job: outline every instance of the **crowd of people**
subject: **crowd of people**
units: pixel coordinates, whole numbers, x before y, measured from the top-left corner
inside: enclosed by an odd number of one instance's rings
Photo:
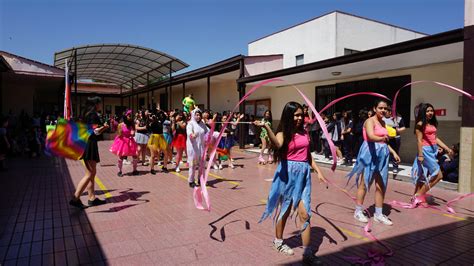
[[[237,113],[225,112],[221,114],[196,108],[191,94],[183,102],[183,110],[164,111],[158,106],[150,110],[142,109],[135,113],[128,109],[119,117],[100,114],[101,99],[97,97],[89,98],[83,114],[75,119],[94,127],[81,158],[84,162],[85,172],[70,200],[71,205],[82,209],[86,207],[80,200],[82,193],[87,190],[88,206],[98,206],[107,202],[95,196],[95,177],[100,156],[97,142],[105,132],[114,133],[116,137],[108,150],[117,156],[117,177],[124,177],[123,164],[131,161],[132,167],[131,175],[139,175],[138,165],[148,167],[150,173],[156,175],[155,165],[160,165],[160,172],[167,173],[170,169],[179,174],[185,153],[188,170],[188,183],[191,188],[201,185],[196,177],[201,175],[207,160],[204,154],[216,143],[218,156],[211,163],[215,170],[221,170],[226,161],[229,168],[235,169],[231,149],[238,143],[253,146],[261,145],[258,164],[277,164],[265,211],[260,221],[273,216],[277,225],[272,248],[283,254],[292,255],[294,251],[283,242],[283,233],[287,219],[292,210],[297,212],[301,225],[301,236],[304,249],[303,262],[316,262],[317,258],[310,248],[311,169],[316,172],[320,182],[327,182],[312,156],[313,151],[324,155],[331,161],[329,143],[307,106],[294,102],[287,103],[283,109],[278,126],[274,132],[272,113],[268,109],[260,119]],[[390,226],[393,222],[384,214],[382,209],[388,182],[388,168],[391,161],[395,172],[400,162],[399,154],[401,135],[406,129],[403,119],[399,116],[393,117],[388,103],[384,100],[377,100],[372,108],[359,111],[357,119],[353,119],[350,111],[322,116],[336,150],[338,162],[354,166],[347,176],[349,180],[354,176],[357,187],[354,217],[358,222],[368,223],[363,205],[366,193],[371,185],[375,184],[375,208],[374,221]],[[432,104],[423,103],[417,106],[414,132],[417,142],[417,156],[413,163],[411,174],[415,188],[411,201],[413,206],[428,202],[427,192],[443,178],[451,182],[457,182],[457,172],[459,161],[459,144],[448,147],[437,135],[438,122]],[[18,118],[12,115],[0,117],[0,168],[6,169],[5,160],[10,155],[19,155],[27,153],[30,157],[41,156],[46,133],[61,117],[45,116],[43,120],[39,114],[29,117],[23,113]],[[240,139],[239,130],[244,130],[245,139]],[[223,131],[222,138],[218,139],[219,131]]]

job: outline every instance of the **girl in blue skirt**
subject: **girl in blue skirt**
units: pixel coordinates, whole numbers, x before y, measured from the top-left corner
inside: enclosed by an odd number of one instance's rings
[[[291,210],[295,211],[297,210],[300,221],[302,225],[301,234],[304,251],[303,258],[303,263],[319,263],[318,259],[311,250],[310,245],[310,228],[309,224],[311,215],[310,205],[311,195],[311,168],[317,172],[320,182],[326,182],[326,181],[319,168],[311,156],[310,151],[310,145],[308,133],[304,130],[303,109],[299,103],[293,102],[289,102],[284,106],[276,136],[268,124],[261,121],[254,121],[255,125],[262,127],[267,131],[269,139],[274,145],[275,149],[275,158],[279,163],[273,179],[265,211],[261,218],[260,222],[264,220],[275,212],[276,228],[276,237],[273,243],[273,248],[286,255],[293,255],[294,253],[290,247],[283,243],[283,233],[286,222]]]
[[[390,219],[382,213],[383,202],[387,186],[388,176],[388,169],[390,154],[391,153],[396,161],[400,163],[400,159],[396,152],[387,144],[389,139],[387,130],[385,126],[384,118],[388,108],[386,100],[377,100],[373,108],[375,114],[366,120],[363,127],[363,137],[364,141],[361,146],[353,170],[347,175],[349,179],[356,175],[356,183],[358,186],[356,206],[354,214],[354,218],[361,222],[367,223],[368,219],[363,212],[363,204],[366,193],[372,183],[375,181],[376,190],[375,193],[375,208],[374,221],[389,225],[393,224]]]
[[[437,129],[438,123],[434,111],[434,107],[428,103],[421,103],[418,107],[418,112],[416,118],[415,135],[416,133],[418,151],[417,156],[414,161],[411,174],[415,188],[414,194],[411,201],[417,203],[426,202],[425,195],[430,188],[436,185],[441,180],[443,176],[437,161],[438,145],[448,152],[448,154],[453,155],[453,151],[443,142],[437,136]]]

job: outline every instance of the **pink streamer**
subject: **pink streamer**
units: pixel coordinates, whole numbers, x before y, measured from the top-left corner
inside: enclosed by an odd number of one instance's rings
[[[373,92],[360,92],[347,95],[336,99],[332,101],[319,111],[319,113],[316,110],[314,106],[311,102],[299,89],[292,85],[302,96],[315,115],[320,125],[326,125],[322,119],[317,118],[321,116],[318,114],[323,112],[336,103],[345,99],[348,98],[361,95],[369,95],[379,97],[390,100],[387,96],[377,93]],[[333,164],[331,169],[334,171],[336,167],[337,163],[337,156],[335,151],[335,147],[329,134],[325,126],[321,127],[328,141],[329,145],[333,158]],[[338,188],[346,194],[345,190]],[[310,123],[314,123],[314,119]],[[348,193],[347,195],[353,198]]]
[[[335,171],[337,163],[337,159],[336,149],[331,137],[330,136],[324,121],[322,119],[320,115],[310,100],[296,87],[292,85],[300,94],[308,105],[312,111],[315,115],[317,120],[320,125],[324,135],[325,135],[329,145],[333,159],[333,163],[331,167],[332,171]]]
[[[466,198],[473,197],[474,195],[474,193],[467,193],[469,194],[462,195],[452,200],[448,201],[447,206],[446,204],[447,211],[454,214],[456,213],[452,207],[450,206],[456,202]]]
[[[320,111],[321,114],[323,112],[327,109],[338,102],[343,100],[347,98],[362,95],[369,95],[383,98],[387,100],[391,100],[386,96],[378,93],[372,92],[357,92],[359,93],[355,93],[344,96],[336,99],[332,101],[323,108]]]
[[[461,89],[455,87],[444,83],[434,81],[422,80],[420,81],[415,81],[407,84],[400,88],[396,93],[393,101],[392,108],[392,114],[395,119],[396,115],[396,104],[399,92],[404,88],[411,85],[422,83],[430,83],[443,87],[462,94],[466,96],[472,100],[474,100],[474,96],[466,92]]]
[[[433,197],[429,194],[425,194],[424,196],[418,196],[412,201],[414,202],[408,203],[394,200],[390,202],[390,205],[402,208],[409,209],[413,209],[419,207],[424,208],[428,208],[433,209],[438,211],[442,211],[442,210],[434,206],[430,206],[430,205],[426,203],[426,199],[427,195]]]

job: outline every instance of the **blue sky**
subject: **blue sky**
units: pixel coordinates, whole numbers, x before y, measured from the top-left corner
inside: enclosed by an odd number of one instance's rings
[[[338,10],[430,34],[433,34],[463,27],[464,13],[464,0],[286,0],[170,0],[166,1],[124,0],[66,0],[62,1],[30,0],[0,0],[0,50],[16,54],[52,65],[54,52],[79,45],[103,43],[124,43],[138,45],[166,52],[190,64],[189,70],[204,66],[240,54],[247,54],[247,44],[254,40],[282,29],[334,10]]]

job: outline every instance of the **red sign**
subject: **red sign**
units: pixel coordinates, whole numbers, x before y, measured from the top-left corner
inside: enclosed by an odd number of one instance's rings
[[[438,116],[446,116],[446,109],[435,109],[435,115]]]

